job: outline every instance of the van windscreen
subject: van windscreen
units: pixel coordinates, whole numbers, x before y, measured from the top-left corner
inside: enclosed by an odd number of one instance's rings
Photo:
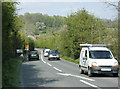
[[[89,57],[93,59],[112,59],[112,56],[110,52],[108,51],[89,51]]]

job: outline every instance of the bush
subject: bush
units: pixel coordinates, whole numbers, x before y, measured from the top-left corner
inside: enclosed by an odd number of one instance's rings
[[[19,75],[21,64],[23,60],[23,58],[18,57],[16,58],[12,58],[2,64],[2,75],[3,73],[2,78],[2,87],[19,87]]]

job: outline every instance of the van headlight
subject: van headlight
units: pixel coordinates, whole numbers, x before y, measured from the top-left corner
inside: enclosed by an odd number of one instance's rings
[[[115,62],[113,66],[114,67],[118,67],[118,62]]]
[[[99,67],[96,62],[93,62],[92,65],[92,67]]]

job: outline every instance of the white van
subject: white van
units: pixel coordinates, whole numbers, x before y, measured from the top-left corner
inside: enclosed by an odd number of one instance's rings
[[[88,72],[88,76],[91,77],[89,76],[93,76],[93,74],[99,74],[110,73],[114,74],[112,75],[117,77],[118,75],[118,70],[119,70],[118,66],[118,62],[114,57],[110,50],[106,47],[108,45],[102,44],[80,44],[80,46],[84,46],[83,47],[80,53],[79,65],[80,73]]]
[[[48,52],[49,54],[50,49],[45,49],[44,52],[44,57],[48,57]]]

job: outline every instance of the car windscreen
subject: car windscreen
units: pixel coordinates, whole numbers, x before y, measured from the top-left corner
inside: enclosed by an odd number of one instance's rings
[[[33,54],[37,54],[37,51],[32,51],[29,53]]]
[[[46,51],[46,53],[49,53],[49,51]]]
[[[50,50],[50,53],[58,53],[58,51],[56,50]]]
[[[112,59],[112,56],[110,52],[108,51],[89,51],[89,57],[93,59]]]

